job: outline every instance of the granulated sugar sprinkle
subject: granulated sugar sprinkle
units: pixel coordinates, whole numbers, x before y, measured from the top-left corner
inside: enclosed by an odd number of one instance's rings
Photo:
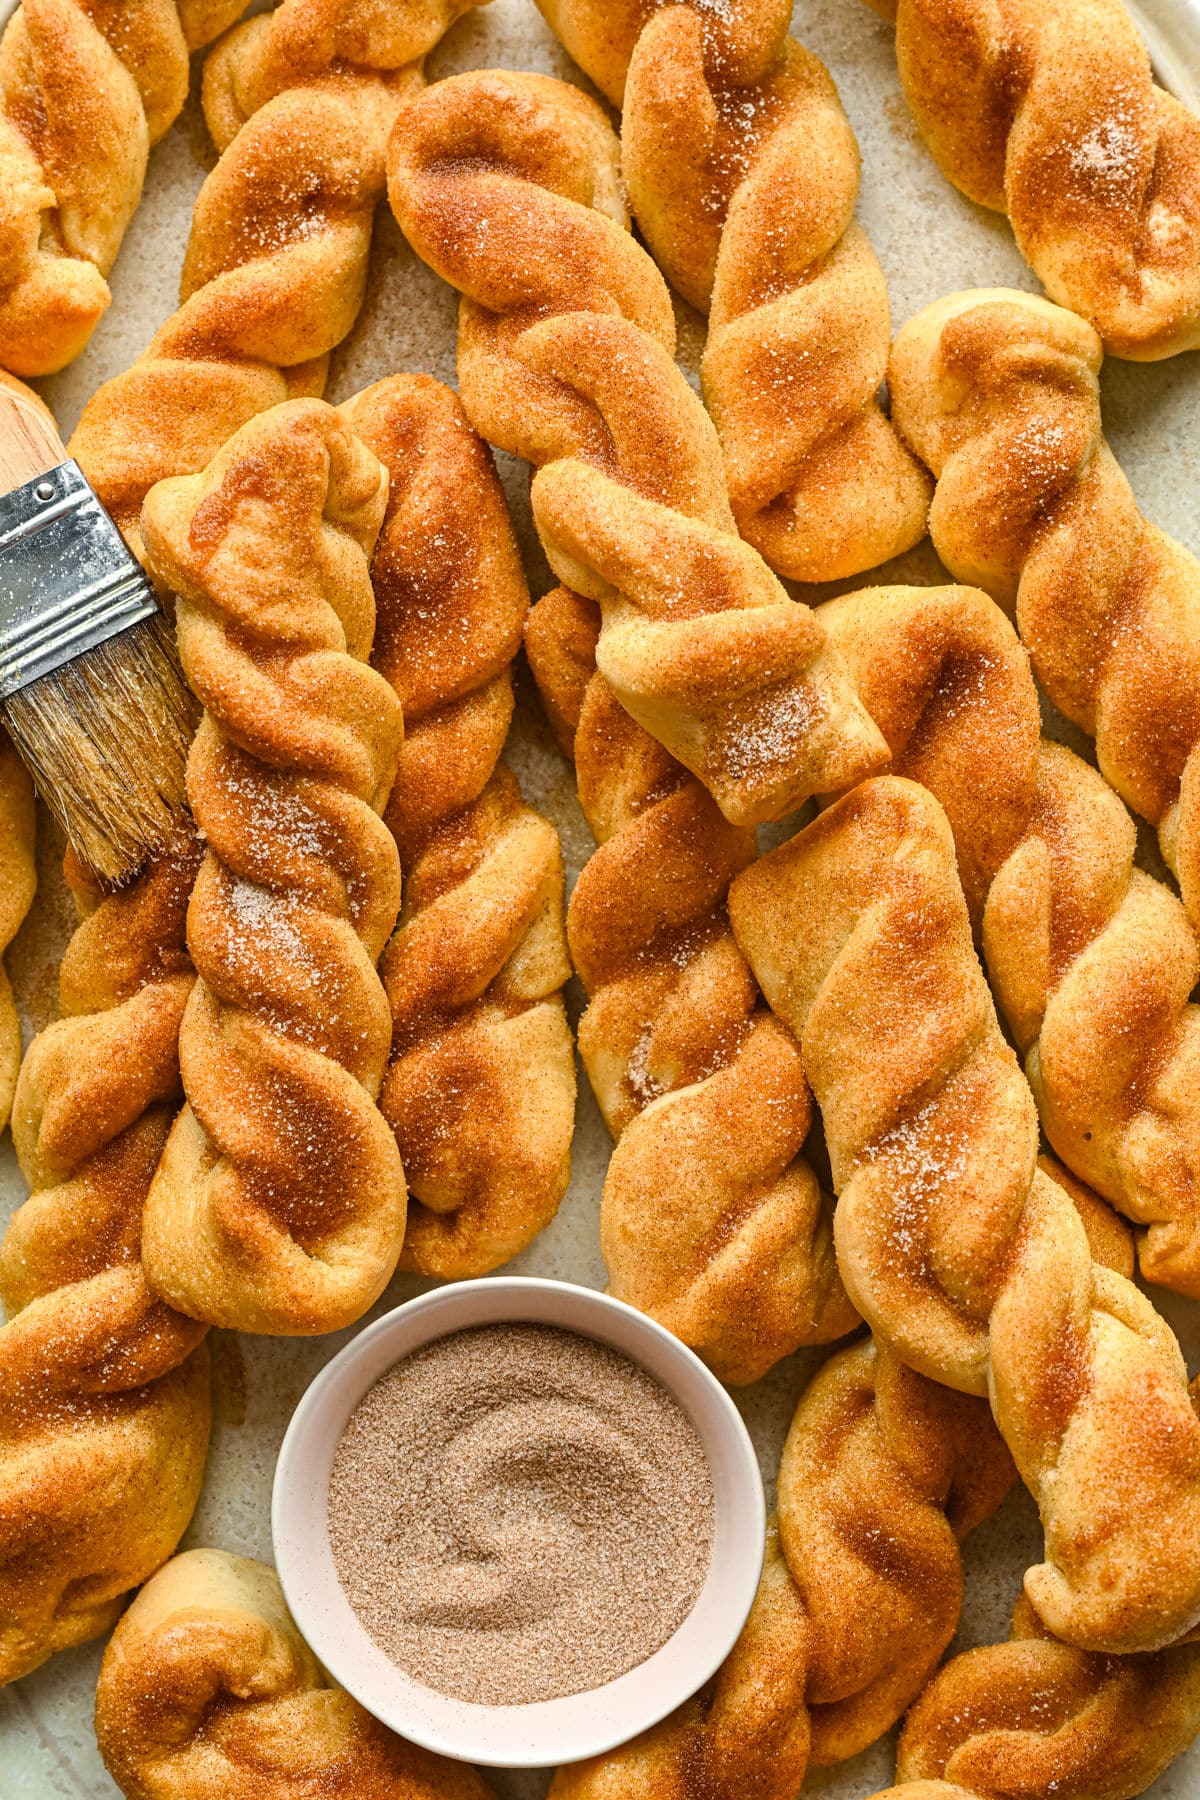
[[[668,1640],[693,1607],[710,1565],[716,1514],[711,1473],[696,1430],[672,1396],[632,1361],[588,1338],[549,1327],[521,1324],[482,1327],[441,1339],[397,1363],[359,1402],[336,1452],[329,1490],[330,1537],[337,1571],[352,1606],[381,1649],[413,1678],[447,1695],[494,1705],[525,1704],[594,1689],[643,1662]]]

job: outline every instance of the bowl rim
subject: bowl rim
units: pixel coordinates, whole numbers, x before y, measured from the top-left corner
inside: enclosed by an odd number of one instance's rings
[[[1200,25],[1200,0],[1124,0],[1151,56],[1156,79],[1187,106],[1200,110],[1200,52],[1197,48]]]
[[[758,1460],[750,1435],[730,1395],[694,1352],[649,1316],[598,1290],[540,1277],[501,1276],[439,1286],[389,1311],[358,1334],[314,1377],[295,1408],[280,1447],[272,1485],[271,1528],[277,1572],[296,1625],[327,1672],[373,1716],[403,1737],[441,1755],[487,1767],[542,1768],[603,1754],[663,1720],[709,1680],[731,1650],[753,1605],[765,1556],[766,1506]],[[528,1705],[493,1707],[434,1693],[403,1673],[370,1638],[339,1584],[327,1536],[327,1496],[330,1467],[345,1425],[360,1400],[388,1368],[423,1345],[477,1326],[524,1322],[554,1326],[609,1344],[649,1372],[676,1398],[697,1430],[713,1475],[716,1516],[713,1561],[689,1616],[653,1656],[599,1689]]]

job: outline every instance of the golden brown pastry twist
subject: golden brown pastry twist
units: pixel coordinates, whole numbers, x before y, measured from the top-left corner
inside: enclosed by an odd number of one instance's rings
[[[130,369],[103,385],[87,404],[69,447],[134,549],[140,550],[139,513],[146,493],[158,479],[201,471],[241,423],[287,398],[323,392],[328,354],[351,330],[363,300],[375,208],[384,191],[386,135],[403,103],[421,88],[420,49],[465,9],[460,0],[400,0],[367,16],[357,0],[285,0],[277,12],[234,29],[211,54],[205,76],[205,113],[222,154],[197,199],[181,279],[181,305]]]
[[[118,894],[103,895],[69,867],[84,916],[62,959],[62,1018],[35,1038],[22,1068],[14,1114],[14,1138],[32,1195],[14,1215],[0,1249],[0,1294],[10,1318],[0,1330],[0,1681],[14,1679],[62,1649],[102,1633],[117,1618],[126,1591],[147,1578],[174,1550],[196,1503],[207,1449],[210,1407],[204,1328],[170,1311],[147,1290],[139,1256],[143,1202],[178,1099],[177,1030],[193,977],[185,949],[185,906],[200,852],[191,844]]]
[[[181,1025],[179,1055],[187,1104],[172,1130],[144,1208],[143,1261],[152,1290],[191,1316],[246,1330],[290,1335],[328,1331],[351,1323],[376,1299],[394,1269],[405,1227],[405,1182],[395,1141],[375,1105],[391,1039],[391,1013],[375,966],[400,909],[400,872],[395,843],[379,815],[391,789],[402,736],[400,703],[386,679],[366,666],[375,625],[368,564],[386,504],[387,474],[331,408],[313,400],[288,402],[242,427],[202,474],[159,483],[147,498],[142,523],[151,566],[175,594],[179,653],[186,678],[205,710],[187,765],[189,802],[208,848],[189,907],[188,943],[199,976]]]
[[[561,586],[534,607],[525,636],[531,664],[563,750],[575,761],[580,804],[600,846],[579,877],[567,917],[572,954],[591,1001],[577,1030],[580,1052],[616,1145],[604,1181],[600,1237],[613,1293],[657,1318],[731,1383],[752,1382],[797,1345],[836,1339],[856,1323],[836,1270],[828,1207],[802,1150],[813,1114],[797,1048],[762,1004],[757,986],[729,931],[725,902],[730,879],[754,854],[753,834],[726,821],[705,789],[623,711],[593,660],[601,623],[595,605]]]
[[[553,1216],[569,1179],[575,1093],[574,1047],[560,992],[571,972],[563,927],[564,879],[559,838],[551,823],[523,803],[516,781],[499,763],[513,707],[511,668],[530,601],[504,498],[489,455],[452,391],[426,375],[386,379],[344,405],[342,414],[390,473],[388,510],[371,565],[378,619],[372,662],[395,686],[405,718],[405,740],[385,819],[396,839],[405,876],[404,912],[379,966],[393,1014],[392,1054],[379,1101],[396,1134],[411,1195],[401,1265],[425,1274],[457,1277],[484,1274],[520,1251]]]
[[[707,1691],[639,1739],[605,1756],[559,1770],[550,1791],[554,1800],[794,1800],[808,1768],[855,1755],[891,1726],[925,1684],[956,1629],[962,1598],[961,1540],[1000,1503],[1013,1480],[1012,1464],[981,1403],[947,1391],[909,1370],[870,1338],[831,1357],[800,1399],[778,1471],[778,1526],[769,1533],[766,1563],[753,1610],[733,1650]]]
[[[590,76],[618,103],[623,97],[622,162],[634,214],[659,265],[680,293],[711,320],[702,367],[705,396],[721,438],[730,499],[739,530],[779,573],[801,581],[822,581],[861,572],[909,548],[925,534],[927,475],[896,435],[878,402],[891,338],[887,286],[867,237],[853,219],[860,178],[858,145],[825,65],[788,34],[792,8],[775,0],[755,0],[731,10],[698,3],[611,6],[607,0],[537,0],[541,11]]]
[[[106,281],[141,193],[149,149],[166,134],[188,97],[189,53],[211,42],[244,11],[244,0],[52,0],[24,0],[9,20],[0,43],[0,365],[22,375],[46,375],[60,369],[81,352],[112,298]]]
[[[893,771],[928,786],[946,809],[955,838],[960,876],[997,1001],[1021,1052],[1048,1139],[1073,1170],[1142,1227],[1140,1261],[1146,1278],[1200,1297],[1200,1008],[1188,1001],[1200,973],[1200,944],[1172,890],[1135,867],[1136,829],[1119,798],[1096,771],[1063,746],[1040,738],[1039,704],[1025,652],[1000,610],[978,590],[960,588],[871,589],[829,602],[819,613],[891,749]]]
[[[1099,769],[1133,809],[1154,823],[1194,924],[1200,920],[1200,562],[1145,519],[1102,434],[1097,376],[1102,358],[1101,342],[1084,322],[1036,297],[1003,289],[957,294],[926,309],[904,327],[894,348],[890,369],[894,411],[901,430],[938,479],[929,525],[938,554],[955,575],[1016,606],[1017,623],[1045,692],[1066,716],[1095,737]]]
[[[36,885],[34,796],[29,776],[5,733],[0,730],[0,954],[8,948],[25,918],[33,899]],[[0,1133],[6,1125],[11,1111],[21,1056],[21,1026],[7,973],[0,962]]]
[[[1110,1652],[1160,1648],[1200,1620],[1200,1430],[1178,1345],[1165,1323],[1131,1283],[1094,1263],[1081,1222],[1062,1189],[1037,1168],[1037,1118],[1033,1098],[999,1026],[974,950],[948,821],[931,793],[909,781],[889,776],[863,784],[793,839],[737,876],[729,896],[732,927],[769,1001],[794,1032],[824,1121],[838,1201],[835,1236],[840,1272],[855,1305],[908,1364],[965,1392],[988,1393],[998,1424],[1042,1513],[1046,1560],[1026,1573],[1026,1591],[1049,1627],[1067,1641]]]
[[[875,9],[896,22],[900,77],[920,130],[942,170],[970,198],[1010,217],[1019,247],[1052,298],[1092,322],[1114,355],[1142,360],[1166,357],[1200,345],[1200,119],[1155,84],[1147,51],[1122,0],[868,0]]]
[[[294,1625],[274,1572],[263,1564],[218,1550],[201,1548],[175,1557],[141,1590],[106,1647],[96,1694],[96,1736],[107,1768],[128,1800],[297,1800],[304,1794],[327,1800],[490,1800],[493,1791],[472,1768],[431,1755],[389,1732],[325,1675]]]
[[[1031,1607],[1019,1602],[1009,1642],[971,1650],[954,1658],[938,1674],[909,1714],[897,1747],[897,1785],[875,1800],[1062,1800],[1134,1800],[1184,1751],[1200,1729],[1200,1645],[1192,1643],[1149,1654],[1116,1658],[1086,1653],[1058,1642],[1045,1633]]]
[[[792,602],[759,557],[734,534],[716,434],[673,359],[674,325],[667,288],[646,253],[628,236],[619,183],[619,146],[599,107],[574,87],[539,76],[475,72],[441,82],[409,107],[389,147],[389,193],[400,224],[419,255],[461,292],[458,379],[467,413],[484,438],[534,463],[532,509],[549,561],[561,579],[602,606],[597,664],[623,707],[710,789],[725,815],[739,825],[781,816],[811,792],[854,779],[880,759],[881,745],[807,608]]]

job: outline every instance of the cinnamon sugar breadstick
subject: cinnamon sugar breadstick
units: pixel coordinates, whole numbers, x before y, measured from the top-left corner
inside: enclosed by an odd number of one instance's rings
[[[1000,609],[977,589],[887,588],[862,591],[825,604],[819,611],[891,749],[894,770],[927,786],[945,807],[954,835],[960,876],[998,1005],[1022,1055],[1046,1136],[1072,1169],[1140,1226],[1139,1257],[1145,1277],[1187,1293],[1200,1295],[1200,1010],[1189,998],[1200,974],[1200,943],[1173,891],[1135,867],[1134,821],[1100,775],[1064,746],[1041,737],[1040,708],[1026,653]]]
[[[0,1248],[0,1291],[9,1319],[0,1329],[0,1682],[25,1674],[55,1652],[104,1633],[119,1615],[126,1592],[147,1578],[174,1550],[196,1504],[209,1440],[210,1396],[204,1327],[175,1313],[147,1290],[140,1259],[143,1204],[179,1098],[178,1032],[193,975],[185,947],[185,914],[200,851],[187,843],[124,890],[106,896],[73,864],[67,870],[84,916],[63,957],[60,981],[63,1017],[36,1037],[22,1068],[14,1112],[14,1139],[32,1195],[14,1214]]]
[[[1053,1640],[1024,1598],[1018,1603],[1009,1641],[964,1652],[944,1665],[910,1712],[900,1736],[897,1753],[897,1786],[875,1800],[990,1800],[1006,1792],[1046,1800],[1068,1793],[1080,1800],[1134,1800],[1187,1748],[1200,1728],[1200,1644],[1191,1642],[1155,1653],[1117,1658],[1088,1654]]]
[[[505,503],[491,460],[452,392],[426,375],[381,381],[340,408],[354,430],[390,473],[389,506],[371,564],[378,619],[372,663],[392,682],[404,708],[405,739],[385,819],[396,839],[406,884],[400,922],[379,964],[394,1021],[392,1051],[379,1099],[396,1134],[411,1194],[401,1266],[445,1277],[479,1276],[515,1256],[552,1218],[568,1182],[575,1096],[574,1047],[561,996],[570,971],[563,924],[564,880],[560,845],[552,824],[524,803],[515,779],[499,762],[513,708],[511,670],[530,601]]]
[[[1149,53],[1123,0],[867,0],[894,22],[901,79],[919,128],[944,174],[972,199],[1010,217],[1019,248],[1053,299],[1093,323],[1113,355],[1150,361],[1200,346],[1200,119],[1154,81]]]
[[[1146,519],[1103,436],[1098,381],[1103,349],[1095,332],[1072,314],[1028,294],[1001,289],[952,295],[919,313],[897,336],[889,371],[896,422],[937,478],[929,528],[942,562],[960,579],[978,584],[1011,607],[1045,693],[1066,716],[1095,738],[1099,768],[1130,806],[1157,827],[1165,859],[1176,875],[1193,923],[1200,919],[1200,562]]]
[[[375,965],[398,915],[401,877],[394,840],[379,816],[390,792],[403,735],[399,701],[387,680],[367,666],[375,624],[368,563],[384,514],[387,474],[330,407],[296,400],[244,425],[202,474],[159,483],[147,497],[142,524],[151,565],[177,596],[176,621],[183,672],[205,711],[187,766],[189,800],[207,847],[188,913],[188,941],[199,978],[181,1023],[179,1053],[186,1099],[146,1200],[142,1255],[151,1288],[188,1315],[246,1330],[290,1335],[328,1331],[354,1322],[380,1293],[397,1263],[405,1222],[405,1184],[395,1140],[375,1104],[391,1041],[391,1015]]]
[[[753,834],[728,824],[706,791],[622,710],[594,660],[600,622],[595,605],[560,587],[533,608],[526,638],[531,664],[561,745],[575,763],[580,804],[600,846],[579,877],[567,916],[572,953],[590,1000],[579,1024],[579,1048],[606,1122],[617,1141],[604,1182],[600,1237],[613,1293],[656,1318],[693,1347],[726,1382],[749,1383],[800,1344],[834,1340],[856,1323],[833,1259],[829,1205],[803,1152],[813,1113],[797,1049],[769,1013],[729,930],[726,903],[729,881],[755,854]]]
[[[294,1800],[305,1791],[324,1800],[492,1800],[493,1790],[471,1767],[426,1752],[391,1733],[329,1679],[295,1628],[273,1569],[217,1549],[197,1549],[176,1557],[144,1588],[120,1622],[104,1654],[96,1696],[96,1735],[107,1769],[128,1800]]]
[[[635,218],[672,286],[711,320],[702,369],[705,397],[720,434],[732,507],[740,531],[781,575],[812,583],[858,573],[908,549],[924,535],[928,485],[924,472],[892,428],[878,401],[891,337],[887,288],[870,242],[853,219],[859,184],[859,149],[829,72],[788,33],[793,9],[779,0],[742,0],[734,9],[662,0],[636,5],[608,0],[538,0],[539,8],[587,73],[622,107],[622,165]]]
[[[794,1033],[825,1124],[838,1203],[834,1229],[840,1272],[858,1309],[906,1363],[964,1392],[988,1395],[1007,1444],[1043,1515],[1045,1560],[1025,1574],[1026,1591],[1050,1630],[1084,1649],[1127,1652],[1168,1645],[1200,1622],[1200,1431],[1179,1346],[1165,1323],[1131,1283],[1096,1264],[1071,1200],[1036,1166],[1037,1120],[1032,1095],[1002,1034],[974,952],[949,823],[934,796],[910,781],[886,776],[863,784],[788,842],[737,876],[729,895],[733,929],[772,1006]]]

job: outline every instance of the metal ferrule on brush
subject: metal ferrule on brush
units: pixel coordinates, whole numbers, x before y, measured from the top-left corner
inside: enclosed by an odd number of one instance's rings
[[[68,460],[0,499],[0,701],[7,698],[158,611],[154,590],[74,460]]]

